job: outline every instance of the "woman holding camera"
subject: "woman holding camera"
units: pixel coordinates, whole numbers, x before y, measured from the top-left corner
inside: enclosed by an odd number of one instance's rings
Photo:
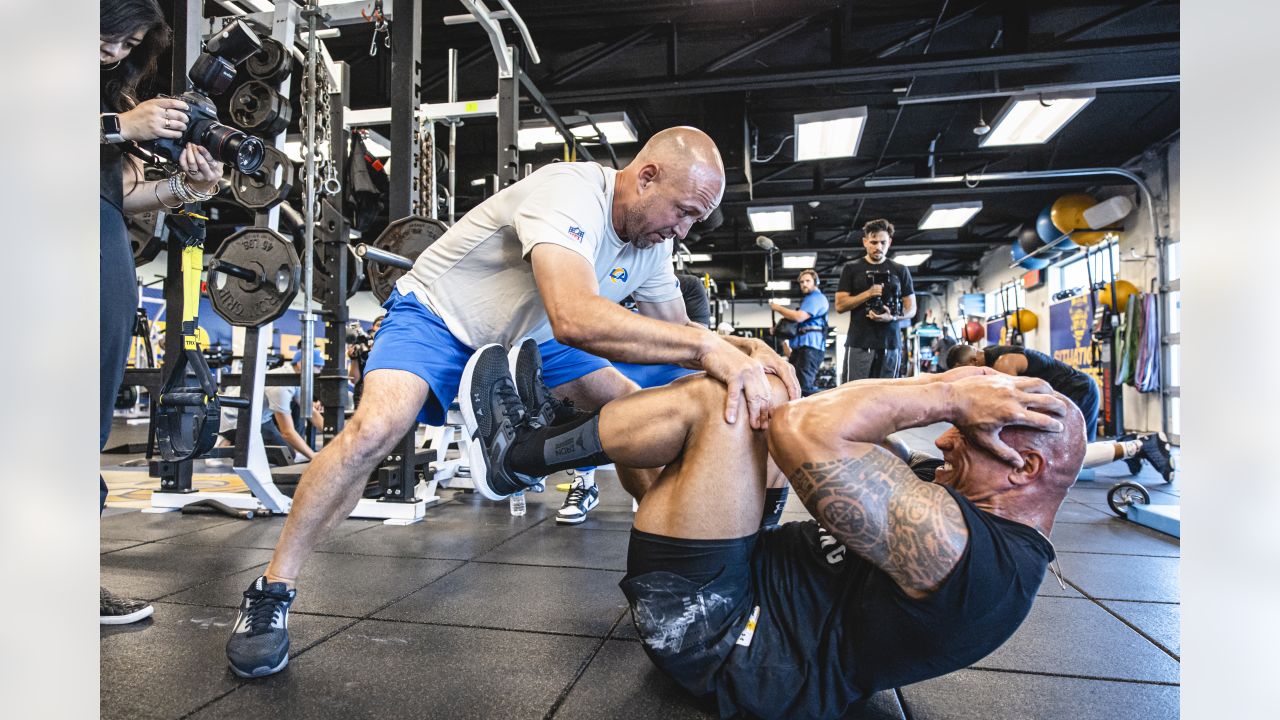
[[[115,399],[121,384],[134,329],[138,299],[133,258],[124,215],[151,210],[180,208],[185,200],[211,198],[222,175],[222,166],[203,148],[189,143],[178,161],[182,172],[173,180],[145,181],[140,163],[124,155],[127,143],[163,138],[182,138],[187,127],[186,103],[176,99],[156,98],[139,102],[140,86],[151,81],[160,55],[169,45],[171,32],[156,0],[102,0],[100,4],[100,64],[101,68],[100,139],[100,448],[104,446],[110,433]],[[102,589],[100,621],[104,624],[131,623],[149,616],[153,610],[147,604],[116,597]],[[104,506],[107,488],[100,476],[100,504]]]

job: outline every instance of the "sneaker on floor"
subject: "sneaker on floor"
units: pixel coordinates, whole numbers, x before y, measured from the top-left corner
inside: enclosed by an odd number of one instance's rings
[[[508,361],[516,391],[523,403],[527,422],[533,427],[545,427],[562,424],[573,419],[583,412],[574,407],[572,402],[555,397],[543,381],[541,355],[535,340],[527,337],[514,346],[508,354]]]
[[[1174,463],[1171,451],[1171,445],[1164,434],[1160,432],[1141,437],[1142,446],[1138,456],[1147,460],[1166,482],[1171,482],[1174,468]]]
[[[246,678],[261,677],[279,672],[287,665],[289,648],[288,613],[297,591],[288,589],[285,583],[268,583],[264,577],[258,577],[244,593],[232,635],[226,646],[227,659],[233,672],[238,676]]]
[[[579,524],[585,520],[589,511],[599,504],[599,491],[593,480],[589,486],[583,474],[576,474],[562,506],[557,513],[556,522],[560,524]],[[588,472],[594,476],[594,470]]]
[[[469,465],[475,489],[488,500],[500,500],[536,484],[542,478],[525,478],[507,469],[505,465],[506,456],[524,419],[524,406],[511,379],[507,355],[497,343],[481,347],[472,355],[464,369],[459,390],[459,401],[465,432],[473,439],[469,444]]]
[[[1123,460],[1129,471],[1130,475],[1136,475],[1140,472],[1142,465],[1141,451],[1139,453]],[[1121,443],[1139,440],[1140,436],[1136,433],[1126,433],[1119,436],[1114,440],[1118,443]]]
[[[153,606],[146,601],[120,597],[105,588],[100,587],[100,624],[109,625],[130,624],[144,619],[151,616],[154,610]]]

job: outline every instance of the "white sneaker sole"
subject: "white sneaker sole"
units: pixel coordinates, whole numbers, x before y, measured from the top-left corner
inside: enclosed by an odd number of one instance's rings
[[[148,605],[144,608],[126,615],[112,616],[100,616],[100,625],[120,625],[129,624],[140,621],[152,615],[154,611],[153,605]]]
[[[468,458],[471,477],[475,490],[488,500],[499,501],[507,497],[496,492],[489,484],[489,470],[482,445],[477,436],[478,425],[471,399],[469,388],[480,356],[489,346],[498,346],[495,342],[476,350],[465,366],[461,377],[458,401],[464,424],[464,429],[471,441],[468,444]]]
[[[234,674],[242,678],[256,678],[274,674],[280,671],[288,664],[289,656],[286,654],[282,661],[276,667],[260,667],[248,672],[243,671],[228,662],[228,665]]]

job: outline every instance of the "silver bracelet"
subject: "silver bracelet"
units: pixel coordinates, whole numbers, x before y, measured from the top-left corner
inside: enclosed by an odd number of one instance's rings
[[[162,182],[156,181],[153,185],[153,193],[160,204],[167,209],[172,210],[180,209],[182,206],[181,202],[176,206],[168,206],[159,195],[159,189]]]
[[[180,179],[178,175],[170,175],[167,181],[170,192],[183,204],[195,202],[181,185],[179,181]]]
[[[194,202],[203,202],[213,197],[218,192],[216,187],[212,190],[207,192],[198,190],[190,186],[185,175],[178,175],[179,179],[179,183],[187,192],[190,196],[194,198]]]

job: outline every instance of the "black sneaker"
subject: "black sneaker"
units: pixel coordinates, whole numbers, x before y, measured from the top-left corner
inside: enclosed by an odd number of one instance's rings
[[[556,519],[557,524],[579,524],[587,518],[587,513],[599,504],[599,489],[593,482],[589,487],[582,476],[576,474],[562,506],[558,511]],[[593,474],[594,470],[589,471]]]
[[[1141,438],[1142,444],[1139,457],[1147,460],[1166,482],[1170,482],[1175,465],[1171,452],[1171,445],[1164,434],[1160,432],[1147,435]]]
[[[1131,475],[1136,475],[1140,472],[1142,464],[1141,451],[1133,456],[1123,459]],[[1140,436],[1136,433],[1126,433],[1116,438],[1116,442],[1121,443],[1138,440],[1140,440]]]
[[[258,577],[244,593],[233,633],[227,644],[226,653],[232,671],[238,676],[246,678],[261,677],[279,672],[287,665],[290,642],[288,631],[288,611],[296,596],[296,590],[289,590],[285,583],[268,583],[264,577]]]
[[[495,343],[482,347],[473,354],[464,369],[459,387],[459,402],[465,430],[471,437],[469,458],[471,475],[476,490],[487,499],[500,500],[536,484],[538,478],[528,479],[506,469],[506,455],[516,438],[516,431],[524,420],[524,406],[512,382],[506,354],[501,346]]]
[[[508,354],[508,362],[516,390],[524,405],[526,420],[531,427],[546,427],[566,423],[584,412],[574,407],[572,402],[556,398],[544,383],[542,373],[542,361],[536,340],[526,337],[514,346]]]
[[[120,597],[100,586],[100,624],[109,625],[130,624],[145,619],[153,614],[153,606],[145,601]]]

